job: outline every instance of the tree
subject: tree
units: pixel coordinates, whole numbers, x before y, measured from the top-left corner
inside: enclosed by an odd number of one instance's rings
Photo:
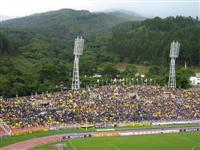
[[[119,72],[115,66],[111,63],[107,63],[103,65],[103,72],[102,73],[107,76],[110,76],[111,77],[116,75],[120,73]]]
[[[193,70],[189,69],[182,68],[178,68],[177,71],[177,87],[183,88],[187,89],[187,88],[191,87],[189,80],[190,77],[195,74]]]
[[[97,55],[90,50],[86,50],[83,55],[83,56],[80,57],[80,75],[84,75],[83,76],[85,75],[90,76],[94,74],[95,72],[96,74],[97,69],[96,56]]]
[[[4,76],[0,75],[0,96],[7,96],[8,93],[6,92],[9,92],[10,87],[10,83],[8,79],[9,78],[7,78]]]
[[[122,74],[126,76],[134,76],[135,74],[136,72],[137,74],[137,69],[135,65],[131,64],[128,64]]]
[[[0,32],[0,54],[15,54],[16,52],[16,48],[14,42],[6,36]]]
[[[168,78],[168,68],[167,68],[163,66],[152,66],[149,70],[148,74],[146,75],[157,82],[156,83],[162,86],[167,86]]]
[[[162,66],[152,66],[149,70],[148,74],[151,75],[157,75],[162,76],[166,74],[167,74],[168,71],[166,67]]]

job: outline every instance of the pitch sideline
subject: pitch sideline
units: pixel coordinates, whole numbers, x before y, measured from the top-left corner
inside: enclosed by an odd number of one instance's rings
[[[194,150],[199,147],[200,147],[200,144],[194,146],[193,145],[192,150]]]
[[[72,146],[73,150],[77,150],[75,146],[72,142],[73,141],[69,140],[69,144]]]

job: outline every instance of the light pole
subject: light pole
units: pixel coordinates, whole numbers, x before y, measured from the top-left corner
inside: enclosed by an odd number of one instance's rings
[[[170,54],[169,57],[171,58],[170,67],[169,76],[168,87],[172,88],[176,88],[176,76],[175,63],[176,57],[177,59],[179,55],[180,43],[178,42],[174,42],[174,40],[171,44],[170,50]]]
[[[83,52],[84,44],[84,40],[81,36],[80,39],[78,36],[75,40],[74,49],[74,60],[73,73],[72,86],[72,90],[76,90],[80,88],[80,84],[79,73],[79,59]]]

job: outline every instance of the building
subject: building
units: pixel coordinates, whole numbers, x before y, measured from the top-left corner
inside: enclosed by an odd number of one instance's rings
[[[200,85],[200,73],[196,73],[196,76],[190,77],[191,84],[194,85]]]
[[[92,76],[95,78],[101,78],[103,76],[101,74],[97,74],[97,73]]]

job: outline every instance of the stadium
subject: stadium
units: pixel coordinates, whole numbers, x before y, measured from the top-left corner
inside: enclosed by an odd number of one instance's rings
[[[28,149],[35,146],[42,145],[37,149],[56,149],[56,147],[63,149],[131,149],[135,147],[139,149],[166,149],[192,149],[196,150],[199,149],[199,133],[200,129],[199,125],[200,111],[200,94],[196,92],[192,92],[188,90],[166,88],[150,86],[146,87],[129,85],[114,85],[104,87],[76,90],[72,90],[28,97],[20,97],[12,99],[5,99],[1,100],[1,114],[8,125],[1,124],[1,136],[4,136],[1,141],[2,146],[18,142],[18,143],[1,149],[12,149],[19,146],[19,149]],[[8,133],[13,136],[7,138]],[[27,139],[37,138],[32,141]],[[26,139],[29,141],[20,142]],[[50,142],[52,144],[46,144]]]
[[[169,11],[163,16],[156,11],[155,18],[143,16],[133,12],[123,11],[100,12],[84,10],[65,9],[58,10],[54,8],[50,11],[28,15],[3,21],[0,13],[0,118],[0,150],[7,150],[200,150],[200,47],[199,43],[200,29],[199,14],[188,11],[189,17],[179,16],[179,12],[175,12],[175,5],[181,7],[174,1],[162,1],[166,6],[160,5],[160,1],[153,2],[151,7],[155,9],[147,12],[153,12],[157,9],[168,7]],[[123,3],[119,1],[111,1],[97,0],[99,6],[103,6],[101,2],[105,2],[107,6],[120,4],[124,7],[133,7],[131,2],[140,3],[137,1],[127,1]],[[142,12],[149,8],[149,0],[141,2],[148,2],[148,7],[138,5]],[[45,6],[57,6],[57,2],[50,5],[50,0]],[[97,6],[90,2],[87,9],[91,10],[91,5]],[[187,14],[186,10],[180,14]],[[194,1],[191,6],[198,2]]]

